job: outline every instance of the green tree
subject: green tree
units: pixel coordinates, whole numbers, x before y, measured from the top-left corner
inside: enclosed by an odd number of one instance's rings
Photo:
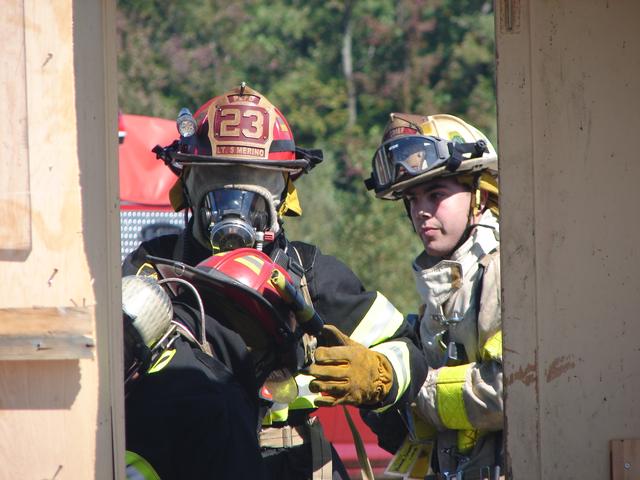
[[[370,173],[370,162],[390,112],[449,113],[463,117],[495,139],[494,42],[492,2],[485,0],[275,0],[268,2],[253,0],[174,0],[118,0],[119,98],[121,111],[173,118],[183,105],[194,110],[206,100],[244,81],[267,96],[284,114],[293,128],[298,145],[324,148],[325,161],[297,182],[305,215],[285,222],[290,236],[311,242],[348,263],[369,288],[378,288],[404,311],[415,311],[417,303],[409,262],[422,248],[408,221],[402,203],[380,201],[364,190],[363,181]]]

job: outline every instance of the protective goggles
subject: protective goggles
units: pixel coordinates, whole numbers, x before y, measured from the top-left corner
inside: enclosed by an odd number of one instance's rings
[[[453,172],[457,170],[464,159],[481,157],[488,149],[486,144],[483,140],[473,143],[456,143],[432,136],[412,135],[410,136],[397,137],[384,142],[377,150],[372,161],[372,176],[364,182],[369,190],[374,189],[376,192],[387,189],[395,183],[405,178],[419,175],[442,166],[446,166],[447,170]]]

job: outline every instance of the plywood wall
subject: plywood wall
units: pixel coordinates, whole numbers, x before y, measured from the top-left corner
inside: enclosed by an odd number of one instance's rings
[[[120,362],[117,356],[119,307],[117,195],[114,2],[97,0],[44,2],[33,0],[11,0],[3,3],[0,28],[4,33],[0,48],[0,110],[5,115],[0,154],[0,428],[0,478],[65,479],[114,478],[122,468],[121,454],[113,458],[113,443],[122,448],[121,415]]]
[[[636,144],[640,127],[640,36],[637,28],[640,6],[635,0],[606,1],[497,0],[498,116],[501,180],[505,365],[508,451],[513,479],[610,479],[610,440],[637,437],[640,430],[640,291],[640,259],[638,218],[640,165]]]

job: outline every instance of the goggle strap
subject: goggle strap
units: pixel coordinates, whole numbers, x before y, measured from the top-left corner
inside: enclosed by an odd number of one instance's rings
[[[458,169],[465,158],[465,154],[471,154],[471,156],[466,158],[478,158],[489,151],[486,143],[483,139],[478,141],[470,143],[450,143],[449,148],[451,156],[447,163],[447,171],[454,172]]]
[[[370,176],[370,177],[364,180],[365,188],[366,186],[367,190],[374,190],[376,186],[373,176]]]

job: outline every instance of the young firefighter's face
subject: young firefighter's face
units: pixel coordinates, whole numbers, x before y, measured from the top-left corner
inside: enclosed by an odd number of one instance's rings
[[[436,257],[448,257],[451,253],[464,233],[468,223],[471,200],[471,193],[453,177],[446,177],[432,180],[418,185],[405,192],[405,198],[409,201],[410,213],[413,224],[424,245],[427,254]]]

